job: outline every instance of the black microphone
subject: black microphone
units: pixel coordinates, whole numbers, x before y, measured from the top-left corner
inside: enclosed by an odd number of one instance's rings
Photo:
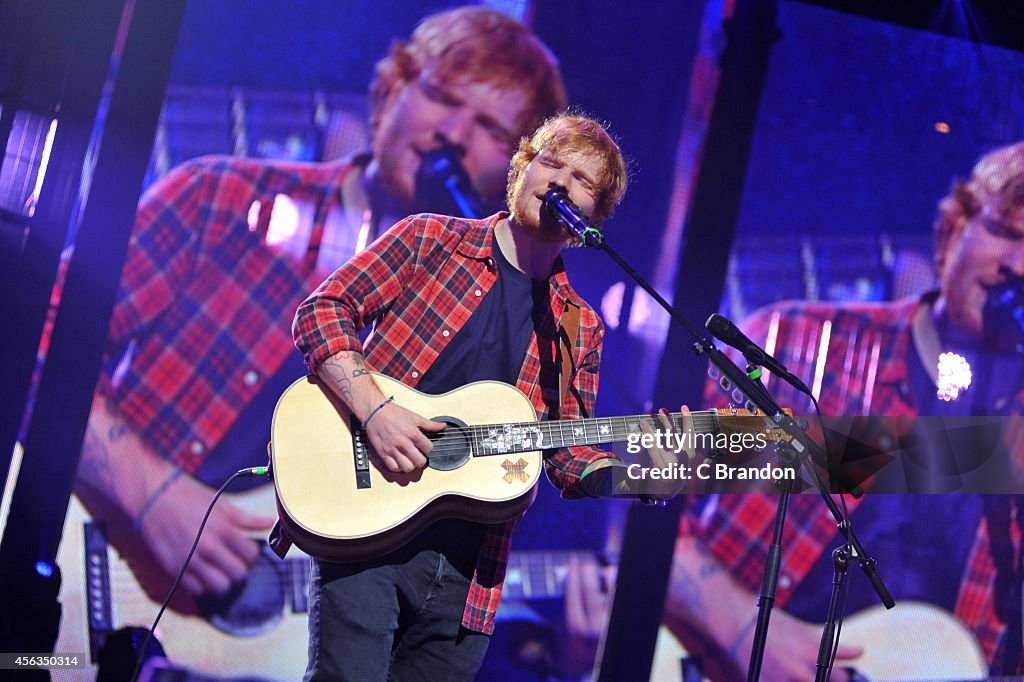
[[[1006,273],[1005,279],[989,289],[987,298],[982,312],[984,345],[994,350],[1024,352],[1024,276]]]
[[[459,161],[459,149],[451,145],[445,145],[424,154],[415,181],[417,205],[427,208],[439,208],[445,212],[453,212],[467,218],[482,218],[488,214],[484,201],[473,187],[467,172]],[[437,207],[438,195],[454,202],[454,211],[446,207]]]
[[[570,198],[564,190],[557,188],[546,191],[542,198],[543,207],[549,215],[560,224],[571,234],[578,237],[588,246],[600,246],[603,242],[603,235],[590,224],[587,216]]]
[[[802,381],[786,369],[784,365],[766,352],[742,333],[736,325],[725,317],[716,313],[710,316],[705,325],[712,335],[724,343],[740,351],[749,362],[763,366],[774,374],[788,382],[800,391],[810,395],[811,392]]]

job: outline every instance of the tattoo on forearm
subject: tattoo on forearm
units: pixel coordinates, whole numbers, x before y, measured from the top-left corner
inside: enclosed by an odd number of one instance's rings
[[[354,351],[341,351],[328,360],[334,359],[334,357],[350,362],[357,367],[365,367],[365,362],[362,354]]]
[[[353,400],[352,379],[369,373],[366,368],[364,359],[361,353],[353,351],[342,351],[326,360],[321,366],[320,372],[334,381],[334,387],[341,398],[351,405]],[[356,367],[350,373],[346,365]]]
[[[351,404],[353,398],[351,386],[351,382],[344,367],[332,359],[327,360],[322,366],[322,371],[333,380],[336,389],[341,397]]]

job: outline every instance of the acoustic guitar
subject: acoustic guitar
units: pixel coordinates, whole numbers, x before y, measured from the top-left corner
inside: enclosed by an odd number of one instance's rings
[[[509,521],[525,511],[533,500],[542,464],[542,452],[549,449],[627,441],[631,435],[641,434],[639,423],[646,420],[657,430],[663,427],[649,415],[537,422],[534,406],[523,392],[507,384],[491,381],[476,382],[439,396],[426,395],[382,374],[373,375],[384,395],[393,395],[395,403],[447,426],[442,432],[427,435],[434,441],[427,467],[405,475],[381,469],[358,419],[313,375],[294,382],[277,402],[272,424],[271,461],[281,523],[291,540],[308,554],[331,561],[358,561],[380,556],[404,544],[434,520],[449,516],[485,523]],[[692,413],[695,434],[754,434],[766,431],[765,420],[742,410],[714,410]],[[678,425],[679,412],[671,416]]]
[[[228,678],[246,677],[280,681],[301,679],[306,666],[309,558],[295,548],[283,561],[266,548],[241,585],[222,599],[189,601],[187,609],[172,607],[164,612],[156,633],[171,663],[202,674]],[[84,668],[52,671],[55,682],[87,682],[96,678],[98,656],[110,634],[124,627],[150,628],[165,595],[166,585],[160,584],[158,593],[146,588],[146,576],[138,573],[147,569],[134,560],[131,547],[123,554],[108,542],[109,525],[92,519],[77,497],[71,498],[57,561],[62,571],[61,600],[62,616],[55,652],[85,654],[91,665]],[[268,514],[275,505],[272,486],[266,485],[248,492],[229,495],[233,503],[252,513]]]

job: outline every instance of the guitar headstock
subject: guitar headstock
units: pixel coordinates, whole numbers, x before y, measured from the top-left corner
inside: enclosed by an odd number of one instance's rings
[[[773,426],[771,419],[758,409],[751,410],[729,406],[725,408],[720,408],[716,410],[719,422],[719,432],[727,434],[750,434],[754,435],[763,434],[767,442],[774,443],[787,441],[791,438],[784,430]],[[782,412],[791,417],[794,415],[791,408],[783,408]]]

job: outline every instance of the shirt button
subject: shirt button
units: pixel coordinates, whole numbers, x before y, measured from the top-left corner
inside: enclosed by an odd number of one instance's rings
[[[443,337],[449,337],[450,335],[450,331],[446,329],[442,333]]]
[[[193,440],[190,444],[189,448],[191,453],[194,455],[200,455],[204,452],[205,448],[204,444],[198,440]]]
[[[243,380],[246,386],[253,386],[257,384],[259,379],[259,376],[257,372],[253,370],[249,370],[243,374]]]
[[[412,378],[414,378],[414,379],[419,377],[419,375],[418,371],[413,371],[411,374]]]
[[[792,583],[792,578],[788,575],[782,575],[779,580],[779,584],[783,589],[787,589],[791,587]]]
[[[476,297],[480,297],[482,295],[482,291],[480,289],[476,289],[478,290],[475,290],[474,294]]]

